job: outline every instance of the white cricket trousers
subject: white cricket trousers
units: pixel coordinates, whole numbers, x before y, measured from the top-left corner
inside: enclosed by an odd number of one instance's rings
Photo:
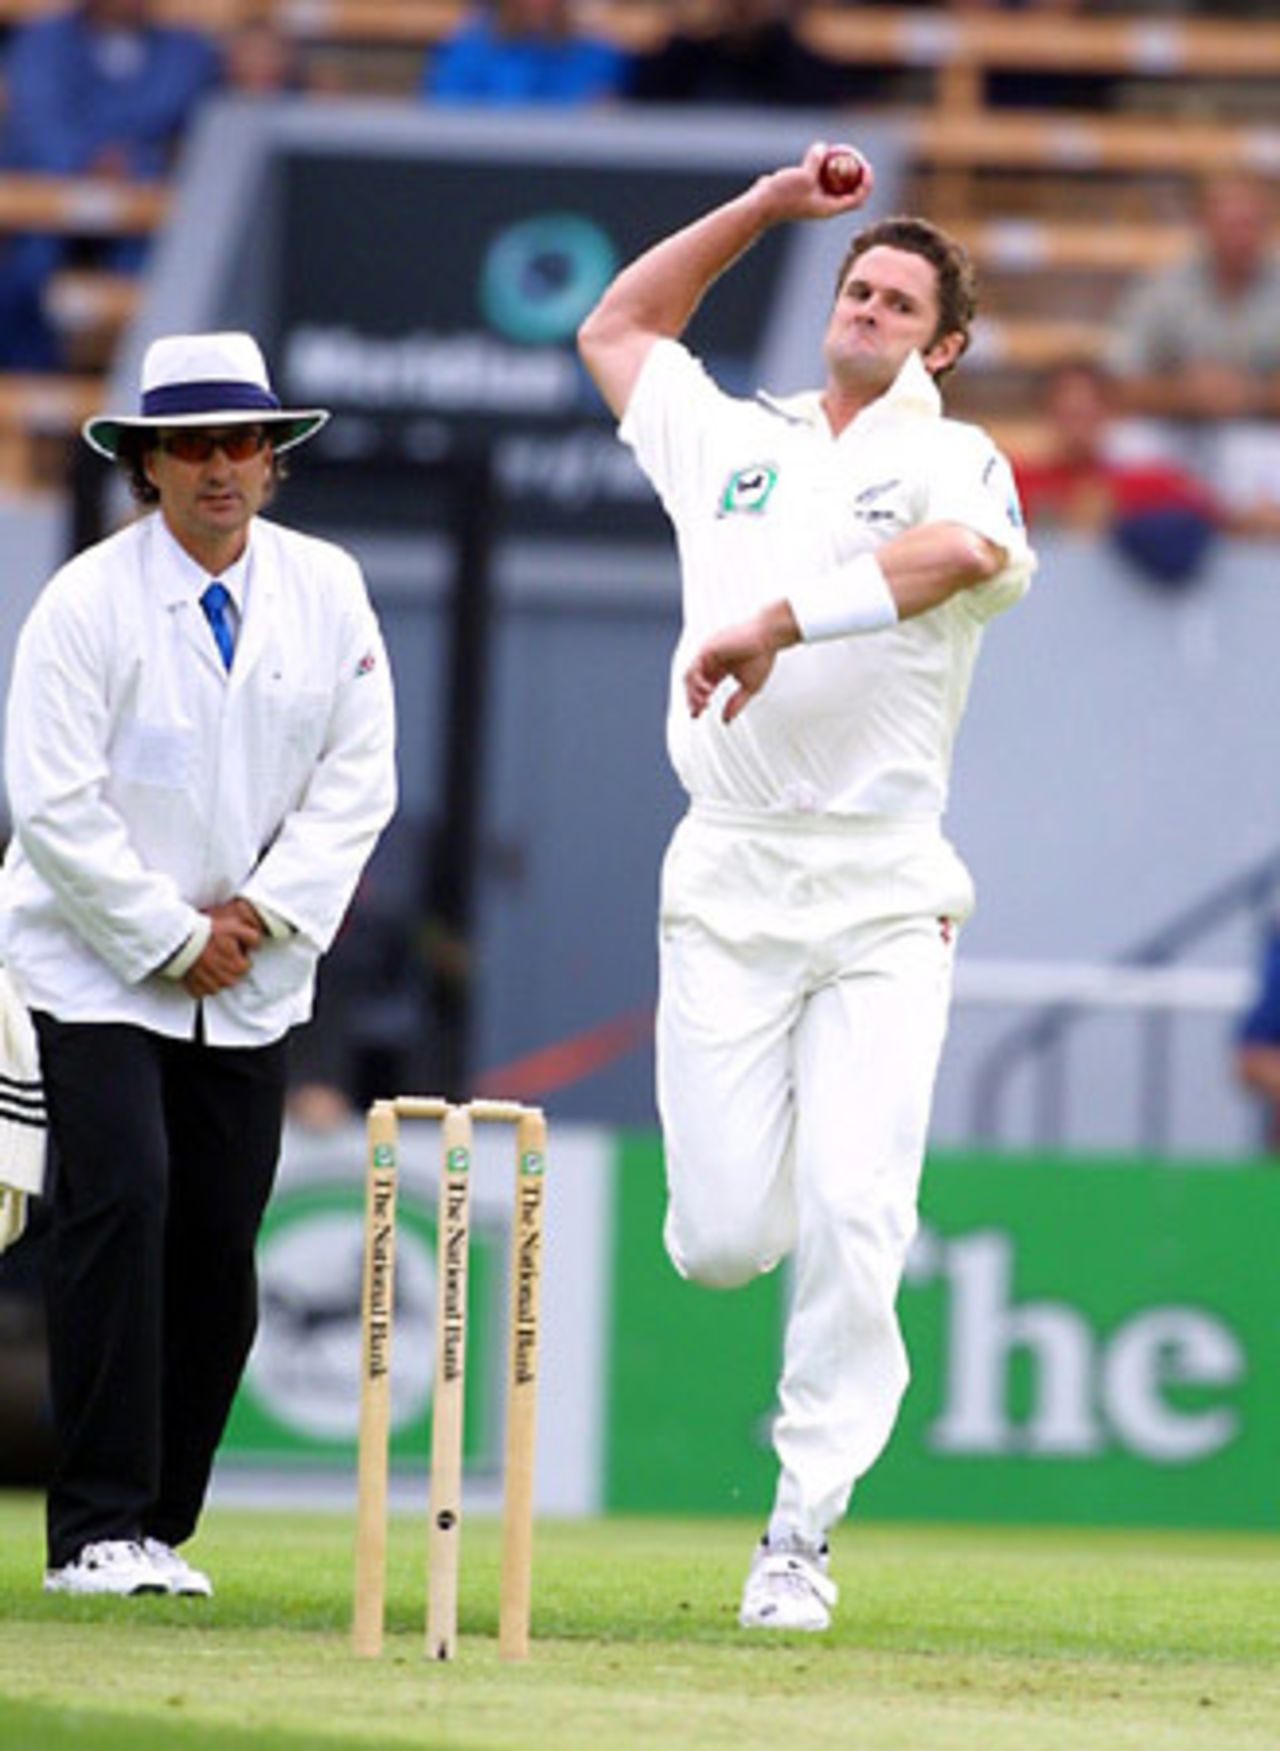
[[[933,1087],[948,1013],[956,927],[973,908],[969,875],[935,825],[772,815],[698,803],[678,827],[662,867],[657,1077],[668,1181],[667,1250],[681,1275],[713,1287],[736,1287],[794,1255],[774,1442],[780,1469],[772,1522],[816,1543],[845,1512],[854,1482],[872,1466],[890,1436],[909,1371],[895,1306],[905,1256],[917,1226],[917,1193]]]

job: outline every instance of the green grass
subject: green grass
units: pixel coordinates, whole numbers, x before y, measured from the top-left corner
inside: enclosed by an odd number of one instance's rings
[[[1275,1751],[1280,1742],[1280,1537],[1236,1534],[1113,1533],[866,1525],[842,1529],[834,1568],[843,1592],[837,1627],[827,1637],[748,1637],[734,1627],[736,1597],[755,1524],[632,1520],[545,1524],[537,1529],[534,1654],[526,1664],[505,1665],[496,1658],[497,1533],[492,1522],[473,1520],[464,1535],[461,1656],[448,1666],[422,1659],[424,1518],[393,1523],[386,1652],[379,1662],[357,1661],[347,1648],[352,1532],[349,1516],[211,1511],[191,1552],[217,1579],[215,1600],[82,1600],[40,1593],[40,1505],[32,1496],[0,1496],[0,1751],[281,1751],[365,1751],[382,1746],[434,1751],[828,1751]]]

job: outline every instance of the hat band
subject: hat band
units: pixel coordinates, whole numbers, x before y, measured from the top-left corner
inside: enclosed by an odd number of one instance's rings
[[[244,410],[279,411],[280,401],[270,390],[242,381],[220,381],[210,380],[160,386],[145,392],[142,398],[142,415],[147,418]]]

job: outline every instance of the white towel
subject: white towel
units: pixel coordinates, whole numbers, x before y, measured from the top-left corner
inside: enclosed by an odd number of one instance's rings
[[[17,1240],[25,1229],[28,1197],[43,1191],[46,1137],[46,1116],[35,1032],[30,1018],[5,969],[0,966],[0,1253]]]

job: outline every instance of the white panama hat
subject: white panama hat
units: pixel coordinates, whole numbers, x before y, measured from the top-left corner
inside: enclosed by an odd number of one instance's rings
[[[137,415],[104,415],[87,420],[82,429],[83,438],[99,453],[115,461],[123,432],[187,426],[224,426],[257,422],[270,429],[275,451],[281,452],[311,437],[330,418],[327,409],[285,410],[271,387],[264,359],[257,342],[248,332],[229,332],[163,336],[148,346],[141,368],[141,412]]]

